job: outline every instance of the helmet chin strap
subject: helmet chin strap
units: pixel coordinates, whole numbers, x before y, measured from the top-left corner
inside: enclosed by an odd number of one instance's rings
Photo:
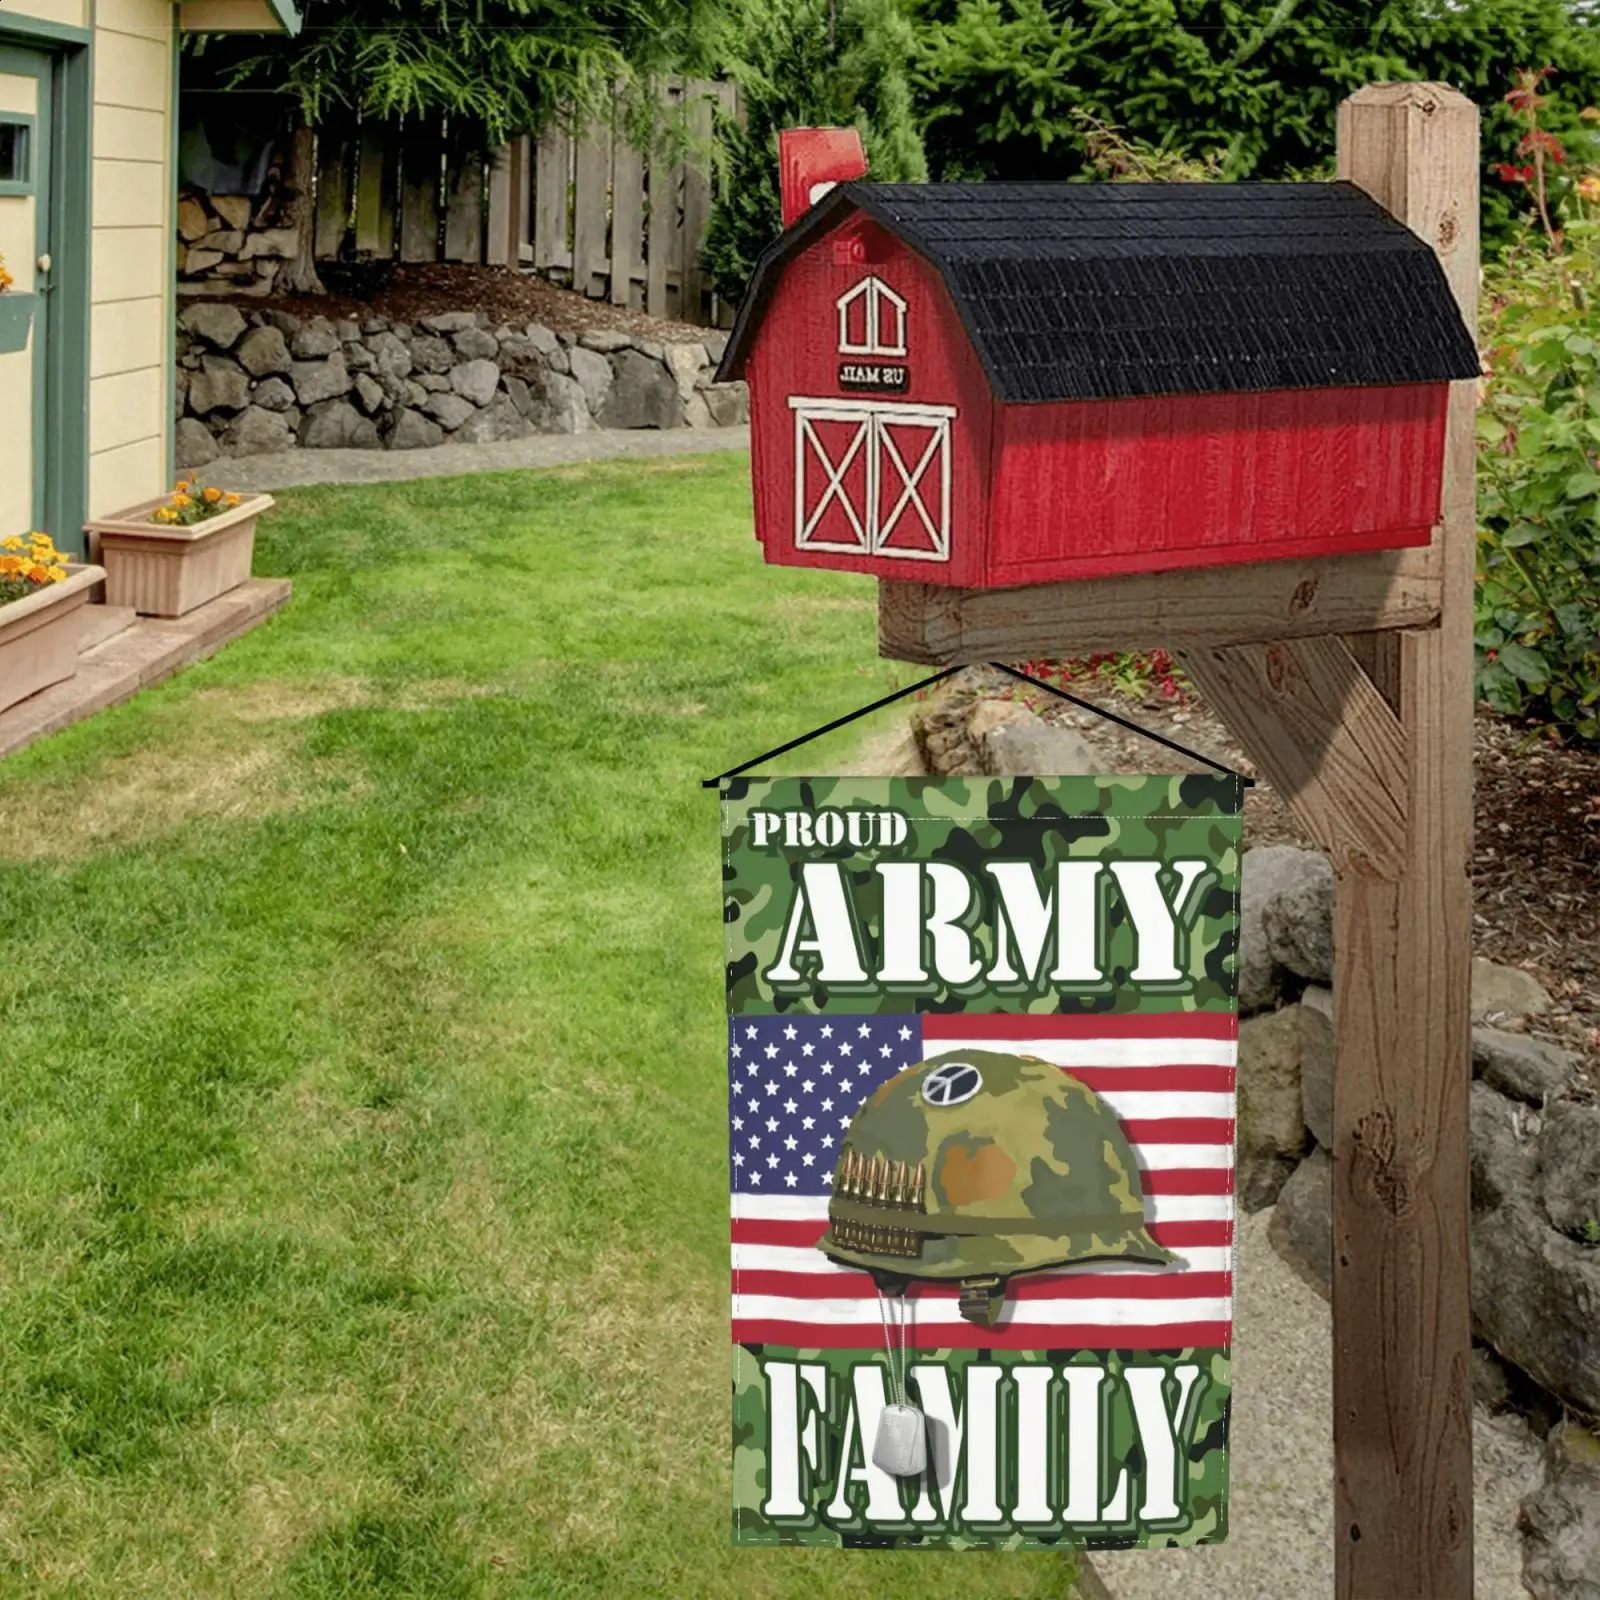
[[[1003,1313],[1005,1303],[1004,1282],[1000,1277],[961,1279],[958,1308],[962,1317],[978,1326],[993,1327],[997,1325]]]

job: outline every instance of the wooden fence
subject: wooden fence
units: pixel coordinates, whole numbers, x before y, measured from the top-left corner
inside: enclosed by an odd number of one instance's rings
[[[663,117],[682,118],[687,155],[636,148],[619,125],[593,118],[581,126],[555,123],[536,139],[522,138],[486,157],[452,151],[448,124],[327,119],[318,128],[315,251],[318,261],[357,260],[522,265],[591,297],[659,316],[711,326],[731,322],[732,306],[720,303],[700,265],[700,251],[710,214],[715,107],[739,114],[735,85],[707,80],[671,80],[665,87]]]

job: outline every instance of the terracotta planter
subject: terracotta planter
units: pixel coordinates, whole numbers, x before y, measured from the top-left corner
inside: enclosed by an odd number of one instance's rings
[[[94,585],[106,576],[104,570],[96,565],[71,566],[64,582],[46,586],[23,599],[0,605],[0,711],[76,673],[83,609]]]
[[[246,497],[239,506],[189,528],[151,524],[148,517],[166,498],[157,498],[107,518],[86,523],[86,531],[98,537],[98,553],[106,572],[107,604],[131,607],[140,614],[178,618],[243,583],[250,575],[257,518],[275,503],[268,494]]]

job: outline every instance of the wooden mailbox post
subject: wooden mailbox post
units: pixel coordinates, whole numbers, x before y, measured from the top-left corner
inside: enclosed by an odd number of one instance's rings
[[[1473,1595],[1468,1156],[1474,511],[1473,382],[1454,382],[1449,399],[1441,522],[1427,547],[1002,589],[968,589],[880,579],[880,650],[885,656],[929,664],[1049,658],[1166,643],[1305,826],[1331,855],[1335,877],[1333,1309],[1336,1591],[1342,1600],[1467,1600]],[[1339,108],[1339,171],[1434,247],[1469,328],[1475,326],[1478,283],[1477,108],[1441,84],[1411,83],[1365,87]]]
[[[750,376],[757,529],[769,561],[852,570],[879,579],[881,654],[930,665],[1029,660],[1166,644],[1331,858],[1335,877],[1333,1282],[1336,1572],[1340,1600],[1471,1600],[1468,1187],[1474,379],[1478,265],[1477,110],[1449,87],[1414,83],[1364,88],[1339,109],[1339,186],[877,186],[858,183],[860,156],[801,135],[786,152],[786,234],[761,258],[724,358],[723,376]]]

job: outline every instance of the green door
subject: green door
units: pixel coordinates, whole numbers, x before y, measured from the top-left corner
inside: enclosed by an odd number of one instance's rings
[[[13,283],[0,297],[0,502],[0,537],[40,527],[63,535],[60,475],[50,471],[50,419],[56,370],[53,363],[51,295],[54,258],[52,184],[55,107],[54,57],[50,53],[13,45],[0,45],[0,253]]]

